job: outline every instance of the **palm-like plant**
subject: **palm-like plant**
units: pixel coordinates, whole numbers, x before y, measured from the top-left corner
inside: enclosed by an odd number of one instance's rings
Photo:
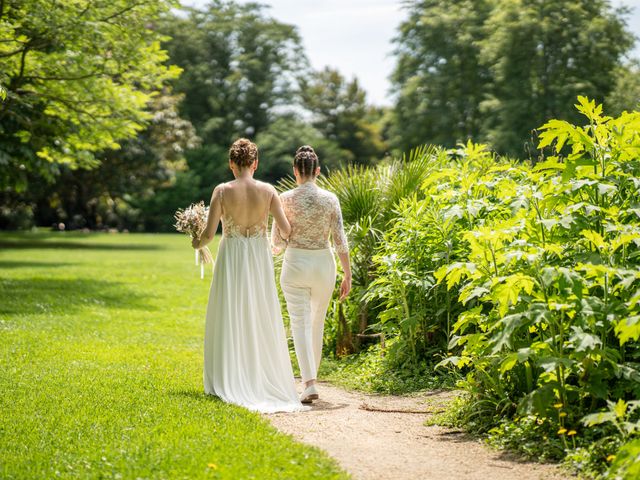
[[[376,219],[381,212],[382,192],[379,179],[375,169],[354,165],[350,165],[343,169],[331,172],[329,176],[324,176],[319,179],[319,186],[335,193],[340,201],[344,220],[347,225],[354,224],[367,218]]]
[[[403,198],[421,193],[420,186],[428,176],[439,168],[447,160],[445,151],[431,146],[421,146],[411,151],[408,155],[373,168],[367,168],[360,166],[350,166],[321,179],[321,186],[335,193],[340,201],[350,242],[353,270],[354,292],[350,301],[356,303],[355,318],[357,332],[362,335],[372,322],[370,317],[376,310],[377,305],[372,305],[366,294],[375,276],[375,267],[373,258],[380,246],[384,233],[390,226],[397,216],[396,207]]]
[[[429,145],[423,145],[412,150],[400,159],[393,160],[386,168],[381,168],[381,176],[385,210],[385,218],[388,222],[394,218],[394,211],[400,201],[409,196],[420,192],[420,187],[427,178],[449,162],[446,151],[441,148]]]

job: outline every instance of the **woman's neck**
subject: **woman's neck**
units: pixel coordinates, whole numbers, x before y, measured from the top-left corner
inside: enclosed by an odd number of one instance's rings
[[[248,168],[247,169],[243,169],[233,173],[236,180],[249,180],[253,179],[253,177],[254,171]]]
[[[302,186],[300,185],[309,184],[316,184],[316,177],[308,177],[304,178],[298,177],[296,180],[297,185]]]

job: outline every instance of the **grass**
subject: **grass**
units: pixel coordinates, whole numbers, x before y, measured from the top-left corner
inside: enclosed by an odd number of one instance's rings
[[[0,469],[0,479],[38,479],[53,478],[192,479],[347,478],[335,463],[318,449],[300,444],[275,430],[262,416],[204,395],[202,388],[202,352],[205,307],[212,273],[209,268],[203,281],[193,263],[193,252],[186,237],[175,235],[140,235],[43,233],[0,233]]]

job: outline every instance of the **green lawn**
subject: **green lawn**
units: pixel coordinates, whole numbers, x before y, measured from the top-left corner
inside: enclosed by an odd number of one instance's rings
[[[201,281],[187,236],[171,235],[40,233],[17,234],[0,232],[0,479],[96,478],[141,478],[192,479],[205,478],[254,479],[283,478],[347,478],[334,462],[317,449],[305,446],[278,432],[259,416],[204,395],[202,388],[202,346],[206,301],[211,278],[210,267]]]

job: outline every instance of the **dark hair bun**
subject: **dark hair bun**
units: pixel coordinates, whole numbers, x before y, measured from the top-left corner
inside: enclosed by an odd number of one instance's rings
[[[305,178],[315,175],[316,170],[319,166],[319,160],[317,155],[312,147],[308,145],[303,145],[297,149],[294,159],[294,166],[302,177]]]
[[[316,154],[315,153],[314,149],[312,147],[308,145],[303,145],[297,149],[296,154],[299,153],[305,152],[312,153]]]
[[[240,138],[232,144],[229,150],[229,159],[239,167],[244,168],[252,165],[258,159],[258,146],[246,138]]]

